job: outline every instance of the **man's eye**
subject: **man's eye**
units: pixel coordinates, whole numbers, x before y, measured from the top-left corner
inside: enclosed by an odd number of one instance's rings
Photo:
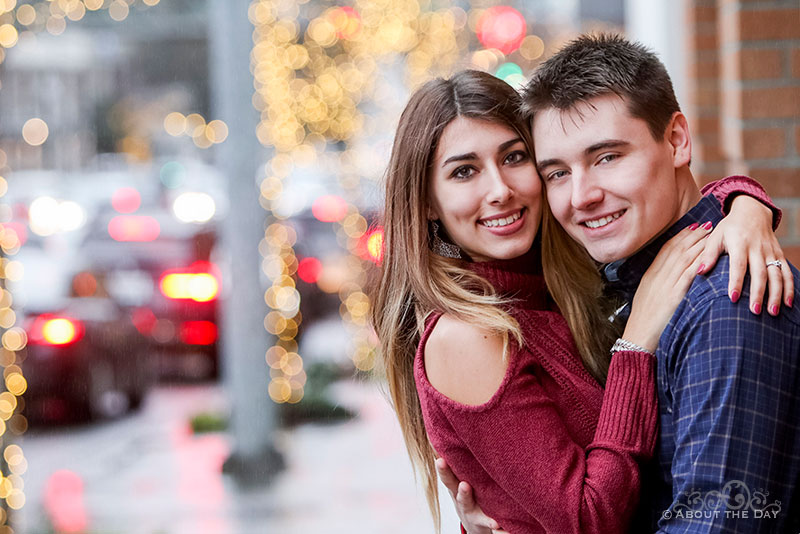
[[[607,154],[602,156],[599,160],[600,163],[607,163],[612,161],[618,158],[620,156],[617,154]]]
[[[564,170],[559,170],[548,174],[547,179],[548,181],[560,179],[564,177],[568,174],[568,172]]]

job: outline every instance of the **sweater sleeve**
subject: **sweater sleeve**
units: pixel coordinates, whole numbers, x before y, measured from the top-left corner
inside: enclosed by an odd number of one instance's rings
[[[727,215],[729,213],[732,202],[738,195],[743,194],[750,196],[760,201],[772,210],[773,214],[773,230],[777,229],[782,217],[782,212],[773,202],[759,182],[746,176],[736,175],[711,182],[704,186],[701,190],[702,195],[713,194],[721,204],[723,212]]]
[[[437,452],[447,459],[456,475],[474,486],[479,505],[505,529],[514,532],[602,533],[609,534],[626,532],[638,501],[640,486],[639,461],[651,458],[656,439],[657,415],[654,372],[655,360],[650,354],[635,352],[618,352],[612,359],[597,428],[592,441],[586,448],[578,444],[563,418],[564,406],[558,406],[546,393],[542,381],[552,379],[548,373],[528,368],[514,377],[516,387],[502,387],[491,401],[481,406],[464,406],[441,396],[436,402],[423,402],[429,434]],[[417,387],[433,388],[428,382]],[[435,393],[428,391],[420,394],[429,397]]]

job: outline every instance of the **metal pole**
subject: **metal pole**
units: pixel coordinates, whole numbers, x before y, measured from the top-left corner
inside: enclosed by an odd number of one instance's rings
[[[232,402],[230,429],[233,440],[232,452],[225,465],[225,471],[233,475],[236,480],[249,485],[268,482],[282,467],[281,457],[275,450],[273,440],[276,423],[276,406],[268,396],[269,369],[265,361],[265,351],[271,344],[263,325],[266,307],[259,278],[260,260],[258,245],[264,234],[266,212],[258,204],[257,169],[268,154],[255,135],[260,114],[252,107],[253,79],[250,69],[253,27],[248,18],[249,0],[210,0],[209,37],[212,106],[213,114],[226,122],[229,128],[229,136],[217,149],[217,164],[227,178],[230,209],[224,224],[222,239],[229,268],[228,285],[222,308],[222,366],[224,383]]]

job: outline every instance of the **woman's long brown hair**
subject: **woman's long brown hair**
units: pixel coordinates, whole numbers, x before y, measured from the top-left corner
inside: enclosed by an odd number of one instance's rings
[[[507,313],[508,301],[497,296],[488,282],[468,269],[464,261],[442,257],[432,252],[428,221],[430,168],[443,130],[457,117],[466,117],[504,125],[517,133],[530,150],[532,146],[530,130],[519,114],[520,99],[515,90],[494,76],[478,71],[462,71],[451,78],[431,80],[413,94],[400,119],[385,180],[384,255],[377,281],[372,289],[372,321],[379,338],[379,347],[390,394],[415,471],[420,473],[437,530],[440,526],[435,453],[427,437],[413,373],[414,358],[426,318],[435,310],[494,331],[522,345],[522,336],[518,323]],[[608,367],[608,343],[601,352],[598,347],[606,343],[606,338],[596,335],[604,330],[599,320],[606,317],[595,294],[600,291],[600,277],[589,256],[572,256],[579,247],[562,230],[553,232],[552,240],[542,239],[552,259],[543,262],[546,269],[557,272],[548,278],[554,285],[553,296],[567,318],[587,367],[599,381],[603,381]],[[546,207],[544,231],[547,235],[554,222]],[[567,287],[577,276],[583,283]],[[570,287],[581,287],[580,292],[573,294]]]

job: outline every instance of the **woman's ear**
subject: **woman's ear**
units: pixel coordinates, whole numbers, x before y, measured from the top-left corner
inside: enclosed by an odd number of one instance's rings
[[[672,147],[674,168],[679,168],[690,164],[692,150],[690,133],[687,118],[680,112],[675,112],[668,125],[666,134],[669,142]]]

